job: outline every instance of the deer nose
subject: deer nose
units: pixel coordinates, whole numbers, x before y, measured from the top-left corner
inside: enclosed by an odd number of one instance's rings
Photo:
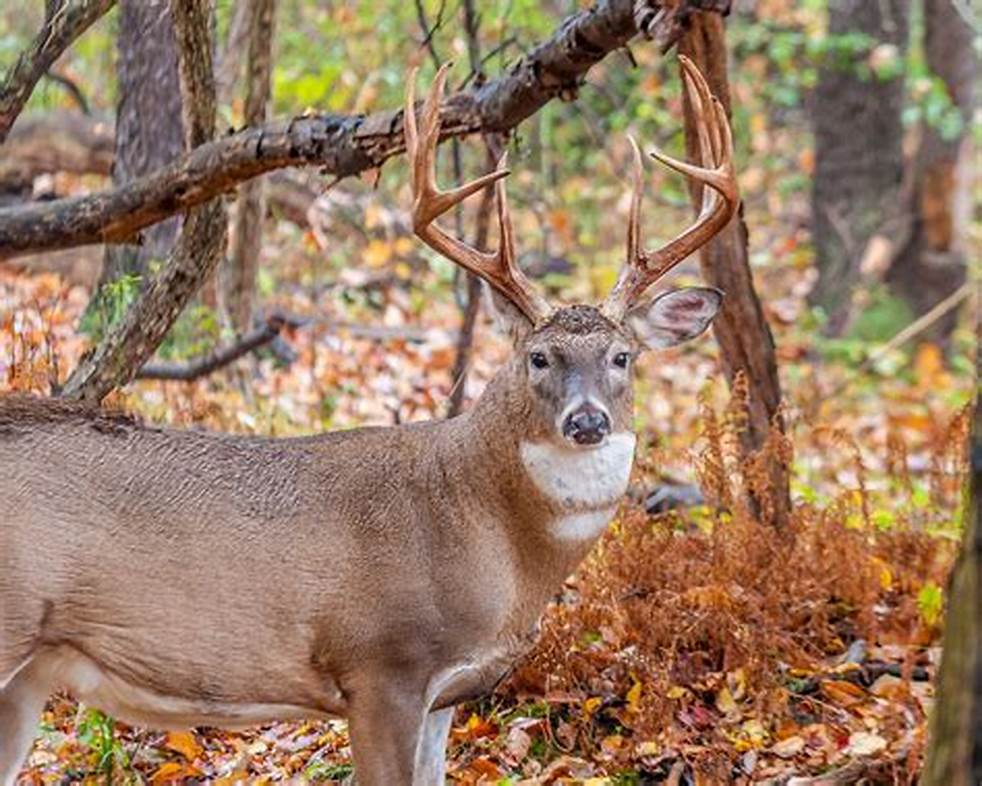
[[[600,443],[611,431],[610,421],[606,413],[597,407],[586,405],[569,414],[563,425],[563,435],[580,445],[594,445]]]

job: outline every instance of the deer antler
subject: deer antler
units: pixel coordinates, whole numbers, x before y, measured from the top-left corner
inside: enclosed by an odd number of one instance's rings
[[[503,158],[498,169],[450,191],[440,191],[436,184],[435,167],[436,149],[440,130],[439,103],[442,96],[449,64],[444,64],[439,70],[423,107],[418,134],[415,113],[415,68],[410,72],[405,97],[404,129],[407,152],[410,160],[413,198],[412,220],[415,234],[437,252],[483,279],[501,293],[535,324],[541,322],[551,311],[549,304],[535,289],[516,264],[512,229],[503,182],[509,171],[503,167]],[[477,192],[494,181],[501,241],[497,252],[481,251],[450,235],[435,222],[437,218],[467,197]]]
[[[690,59],[680,55],[684,85],[696,119],[702,167],[672,158],[658,151],[652,151],[651,156],[669,167],[698,181],[703,184],[701,210],[694,223],[670,242],[655,251],[643,250],[640,239],[640,219],[643,178],[642,156],[635,140],[630,138],[634,156],[633,187],[627,236],[627,258],[613,288],[602,306],[603,313],[615,321],[621,320],[626,312],[650,286],[714,236],[729,222],[739,202],[738,188],[732,161],[732,140],[730,128],[722,105],[711,93],[705,79]]]

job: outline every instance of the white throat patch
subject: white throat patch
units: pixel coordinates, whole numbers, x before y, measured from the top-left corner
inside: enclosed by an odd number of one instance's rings
[[[549,443],[522,442],[520,448],[522,462],[532,481],[543,494],[563,506],[595,508],[614,506],[627,490],[637,436],[630,432],[620,432],[610,436],[601,447],[585,449],[566,448]]]

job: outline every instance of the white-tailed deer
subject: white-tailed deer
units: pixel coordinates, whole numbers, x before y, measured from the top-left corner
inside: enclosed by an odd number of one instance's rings
[[[702,333],[722,301],[719,291],[692,287],[642,301],[648,287],[727,224],[738,202],[728,120],[696,68],[683,58],[685,88],[700,121],[701,167],[652,153],[665,164],[704,184],[703,210],[694,224],[660,250],[648,252],[641,245],[642,159],[636,145],[626,264],[604,305],[550,306],[517,268],[501,169],[448,193],[436,188],[434,163],[445,69],[440,72],[416,123],[412,75],[406,92],[405,137],[412,168],[414,229],[427,244],[491,284],[500,316],[514,336],[516,350],[469,412],[450,420],[283,440],[156,428],[70,403],[22,397],[0,398],[0,783],[11,784],[31,745],[44,700],[59,687],[127,722],[166,729],[202,725],[238,727],[285,718],[348,717],[357,781],[364,786],[443,783],[445,747],[454,704],[489,692],[531,642],[540,612],[605,528],[627,486],[636,441],[632,429],[632,365],[640,350],[672,345]],[[441,230],[436,217],[495,180],[501,244],[495,254],[476,250]]]

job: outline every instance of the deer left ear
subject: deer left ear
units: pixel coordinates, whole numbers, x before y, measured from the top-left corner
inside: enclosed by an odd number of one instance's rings
[[[650,349],[660,349],[674,346],[694,338],[704,332],[716,315],[722,303],[723,292],[715,288],[699,287],[688,287],[670,291],[649,302],[636,306],[627,313],[624,321],[644,346]]]

